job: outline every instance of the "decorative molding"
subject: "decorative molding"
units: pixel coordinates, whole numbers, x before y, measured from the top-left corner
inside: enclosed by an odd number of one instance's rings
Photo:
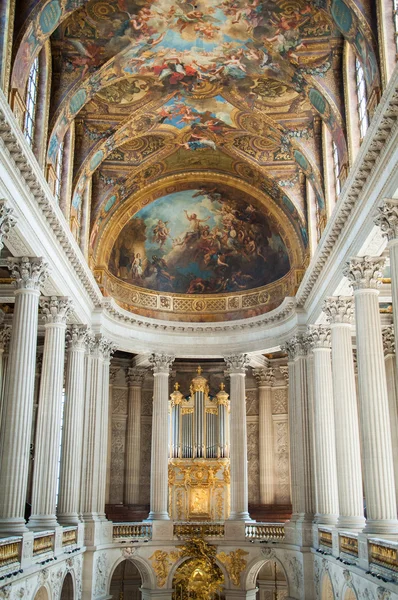
[[[385,355],[395,354],[395,342],[394,329],[393,325],[389,325],[382,328],[383,349]]]
[[[274,384],[275,380],[275,369],[271,367],[266,368],[256,368],[252,370],[254,376],[256,380],[259,387],[270,387]]]
[[[321,325],[311,325],[308,329],[308,343],[311,350],[322,349],[331,349],[330,333],[331,335],[330,328]]]
[[[14,215],[14,209],[7,206],[7,200],[3,199],[0,199],[0,251],[4,246],[3,240],[7,240],[11,228],[15,226],[17,221]]]
[[[378,213],[375,218],[374,222],[378,226],[389,241],[394,240],[398,238],[398,199],[385,199],[382,205],[377,208]]]
[[[250,359],[247,354],[238,354],[236,355],[232,355],[224,357],[224,359],[227,365],[228,375],[238,374],[245,374],[246,370],[250,363]]]
[[[171,367],[175,359],[175,357],[171,355],[161,354],[152,354],[149,359],[149,361],[153,369],[154,374],[161,374],[161,373],[169,375],[171,370]]]
[[[40,298],[39,304],[43,320],[47,324],[66,324],[70,313],[74,309],[70,298],[53,296],[51,297],[44,297]]]
[[[41,258],[33,258],[23,257],[19,258],[9,257],[7,260],[7,266],[11,273],[11,277],[15,280],[17,289],[30,289],[39,291],[41,285],[43,285],[49,275],[47,263]]]
[[[322,308],[324,313],[326,314],[327,319],[330,324],[347,323],[352,323],[354,314],[354,303],[352,297],[337,296],[335,297],[328,297],[325,301]]]
[[[365,256],[363,257],[353,257],[346,263],[347,265],[343,273],[350,282],[354,290],[354,291],[362,289],[377,289],[380,285],[380,280],[382,276],[382,271],[386,259],[382,257],[375,257]]]

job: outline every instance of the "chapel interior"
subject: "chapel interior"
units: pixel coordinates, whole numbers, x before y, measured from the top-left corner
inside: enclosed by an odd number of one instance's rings
[[[0,600],[398,600],[398,361],[394,340],[398,334],[398,151],[398,0],[0,0]]]

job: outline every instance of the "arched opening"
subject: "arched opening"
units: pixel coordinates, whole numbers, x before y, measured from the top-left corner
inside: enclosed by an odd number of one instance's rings
[[[344,600],[357,600],[357,596],[355,592],[352,588],[348,588],[345,593],[343,599]]]
[[[74,590],[73,581],[72,577],[70,573],[67,573],[64,579],[64,580],[61,592],[60,600],[73,600],[74,596]]]
[[[39,589],[34,596],[34,600],[49,600],[49,595],[47,590],[44,586],[40,588]]]
[[[173,600],[211,600],[215,599],[219,600],[225,598],[222,592],[224,585],[224,576],[221,570],[216,563],[211,557],[193,557],[183,562],[177,569],[174,575],[173,582]]]
[[[140,600],[142,597],[140,590],[142,583],[141,575],[134,563],[128,560],[125,560],[116,567],[111,580],[110,589],[110,597],[116,600],[122,599],[125,600]]]
[[[277,561],[271,560],[265,563],[258,572],[256,584],[258,591],[256,596],[257,600],[267,600],[272,598],[272,600],[285,600],[288,596],[288,585],[286,577],[282,567]]]
[[[332,583],[330,577],[328,573],[325,573],[322,583],[321,594],[321,600],[334,600],[334,595]]]

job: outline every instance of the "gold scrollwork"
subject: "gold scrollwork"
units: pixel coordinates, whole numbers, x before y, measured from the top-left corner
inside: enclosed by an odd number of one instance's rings
[[[238,549],[229,553],[221,552],[216,556],[225,566],[227,570],[229,576],[231,580],[235,586],[239,586],[240,584],[241,575],[246,568],[247,562],[244,556],[248,555],[249,553],[241,549]]]
[[[179,557],[179,552],[173,551],[168,553],[168,552],[161,550],[156,550],[149,559],[152,563],[152,566],[156,574],[158,587],[163,587],[165,584],[171,567],[173,563],[177,561]]]

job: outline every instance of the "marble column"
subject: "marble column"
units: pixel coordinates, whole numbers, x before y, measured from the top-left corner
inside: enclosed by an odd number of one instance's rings
[[[395,340],[393,324],[382,328],[383,346],[385,361],[387,385],[389,409],[390,424],[392,445],[394,461],[394,467],[395,487],[397,502],[398,504],[398,415],[398,399],[396,386],[397,384],[397,369],[395,353]]]
[[[316,457],[315,466],[316,508],[315,522],[319,524],[330,525],[336,524],[339,512],[338,501],[336,457],[332,374],[330,336],[330,330],[323,326],[319,325],[309,327],[309,341],[313,356],[313,372],[314,376],[313,389],[314,413],[314,448]]]
[[[259,473],[260,495],[260,503],[263,505],[273,505],[275,502],[274,475],[274,438],[272,412],[272,386],[275,380],[275,371],[272,367],[253,369],[253,374],[258,384],[259,402]]]
[[[7,380],[4,394],[1,438],[2,442],[2,450],[0,454],[0,531],[18,534],[26,531],[24,515],[28,477],[30,442],[30,434],[32,421],[38,319],[37,315],[40,291],[40,287],[47,278],[47,266],[41,258],[23,258],[8,258],[8,265],[16,284],[13,324],[10,343]]]
[[[104,519],[106,477],[106,464],[107,444],[103,442],[107,437],[107,425],[109,394],[109,368],[110,354],[113,349],[112,345],[103,335],[99,334],[89,339],[89,350],[86,360],[86,382],[83,439],[83,455],[81,493],[81,509],[83,520],[87,522],[99,521]]]
[[[150,512],[148,518],[150,520],[169,520],[168,507],[168,459],[169,449],[168,430],[169,376],[174,357],[163,354],[153,354],[150,358],[150,362],[153,369],[154,379],[153,411],[152,424],[151,469],[150,494]]]
[[[245,375],[249,360],[246,354],[241,354],[224,357],[227,365],[230,378],[230,482],[231,506],[229,519],[242,521],[249,520],[250,516],[248,510],[248,475],[247,442],[246,406],[245,383]]]
[[[113,408],[113,404],[114,384],[116,377],[117,373],[120,371],[120,367],[111,365],[109,375],[109,393],[108,416],[108,423],[107,446],[107,463],[106,486],[106,499],[105,497],[106,505],[110,503],[111,496],[110,492],[111,472],[112,438],[112,430]]]
[[[298,334],[280,348],[288,354],[289,384],[289,420],[292,502],[293,515],[291,519],[293,523],[312,522],[314,511],[314,471],[312,427],[312,409],[308,389],[308,339],[302,334]],[[310,537],[307,538],[300,541],[306,544],[310,542]]]
[[[125,488],[125,504],[132,505],[138,505],[140,498],[140,469],[141,447],[141,418],[142,388],[146,373],[145,368],[133,367],[127,370],[127,379],[129,387],[128,398],[128,407],[126,445]]]
[[[45,334],[41,382],[40,387],[35,446],[32,498],[32,513],[28,523],[31,528],[49,529],[57,526],[56,511],[57,479],[61,431],[63,386],[65,355],[65,339],[66,323],[72,308],[70,299],[54,296],[40,299],[40,306],[45,324]]]
[[[364,527],[362,475],[360,439],[355,375],[351,333],[351,325],[354,307],[353,299],[349,297],[330,297],[324,302],[323,309],[330,324],[331,332],[332,364],[334,411],[339,511],[339,516],[337,526],[342,529],[360,529]]]
[[[354,257],[347,264],[344,274],[350,281],[354,290],[357,342],[360,421],[364,459],[364,482],[367,516],[365,533],[380,534],[398,533],[398,522],[396,516],[396,503],[391,435],[390,427],[386,375],[384,361],[377,286],[384,263],[384,258]]]
[[[88,334],[86,326],[73,325],[66,333],[67,347],[67,365],[65,391],[62,444],[60,468],[60,479],[57,509],[58,522],[63,525],[77,525],[79,521],[79,504],[81,477],[81,467],[83,443],[84,397],[85,369],[85,356]]]
[[[380,207],[378,207],[378,213],[375,219],[375,224],[378,225],[388,241],[388,246],[390,262],[391,284],[393,311],[394,316],[398,314],[398,199],[385,199]],[[393,323],[395,339],[398,339],[398,318],[394,318]],[[398,355],[395,359],[398,360]]]
[[[3,409],[3,402],[5,382],[7,371],[8,357],[9,345],[11,334],[11,325],[1,325],[0,328],[0,430],[1,428],[2,417]]]

